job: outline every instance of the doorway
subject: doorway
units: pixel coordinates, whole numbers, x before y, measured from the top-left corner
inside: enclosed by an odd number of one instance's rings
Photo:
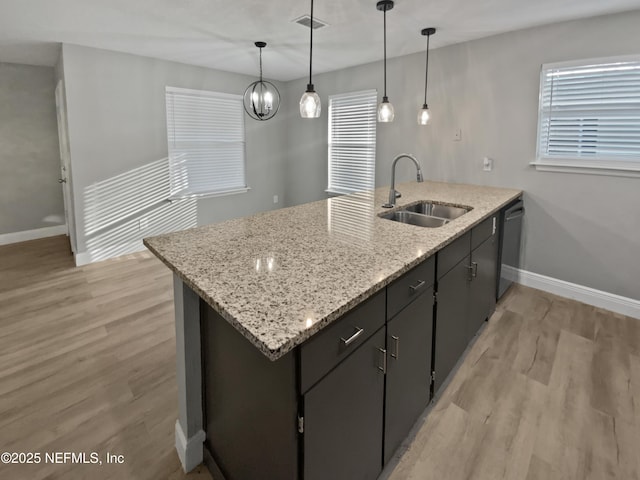
[[[71,252],[76,254],[76,235],[73,196],[71,169],[66,103],[65,89],[63,80],[59,80],[56,87],[55,93],[60,154],[60,161],[61,174],[59,179],[63,192],[65,218],[67,227],[67,236],[69,237]]]

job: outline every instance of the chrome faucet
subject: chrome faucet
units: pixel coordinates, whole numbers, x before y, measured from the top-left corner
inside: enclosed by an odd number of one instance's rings
[[[403,153],[395,157],[392,164],[392,173],[390,190],[389,195],[388,203],[381,206],[384,208],[391,208],[395,206],[395,199],[401,197],[401,194],[395,190],[395,172],[396,164],[400,158],[406,157],[412,160],[415,165],[417,169],[417,182],[423,182],[423,175],[421,170],[421,166],[414,156],[410,154]]]

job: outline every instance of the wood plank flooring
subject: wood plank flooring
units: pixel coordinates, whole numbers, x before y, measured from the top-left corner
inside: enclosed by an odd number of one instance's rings
[[[396,460],[383,474],[383,478],[395,480],[462,479],[486,480],[513,479],[533,480],[640,479],[640,321],[536,290],[515,285],[502,300],[496,312],[469,350],[465,359],[426,417],[414,429],[413,436]]]
[[[177,393],[175,381],[175,336],[173,320],[172,278],[168,269],[148,253],[140,253],[79,268],[75,268],[65,236],[0,247],[0,452],[74,452],[98,452],[104,465],[50,464],[0,465],[0,479],[136,479],[212,479],[203,467],[188,476],[183,473],[174,448],[174,426],[177,415]],[[105,464],[106,452],[124,456],[124,464]]]
[[[0,247],[0,452],[98,452],[124,455],[124,464],[83,465],[69,464],[0,465],[0,479],[133,479],[212,479],[203,467],[187,476],[182,472],[174,447],[174,425],[177,414],[174,332],[171,275],[167,268],[148,253],[140,253],[75,269],[65,236]],[[383,478],[428,480],[497,479],[612,479],[639,480],[640,426],[640,321],[520,286],[511,289],[426,418],[414,430],[413,437],[397,460],[384,471]]]

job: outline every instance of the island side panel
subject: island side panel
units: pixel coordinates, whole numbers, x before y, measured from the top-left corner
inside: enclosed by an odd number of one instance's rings
[[[298,435],[297,431],[298,393],[296,375],[297,349],[272,362],[207,304],[201,300],[202,317],[201,323],[203,384],[204,394],[204,418],[206,434],[205,447],[215,463],[215,467],[208,465],[213,472],[219,470],[226,480],[272,479],[293,480],[298,478]]]
[[[203,429],[201,355],[200,324],[200,297],[187,286],[182,281],[178,276],[174,274],[174,301],[175,311],[177,378],[178,396],[178,418],[175,429],[175,446],[183,468],[185,472],[191,471],[203,461],[203,443],[205,439],[205,434]]]

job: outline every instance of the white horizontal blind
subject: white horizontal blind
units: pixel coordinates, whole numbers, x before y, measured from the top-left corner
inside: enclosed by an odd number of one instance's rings
[[[167,128],[170,169],[171,197],[182,197],[223,193],[246,189],[245,168],[245,140],[243,102],[242,96],[202,91],[166,87]]]
[[[329,118],[328,137],[329,177],[328,191],[336,193],[348,193],[368,190],[374,188],[375,180],[376,128],[377,90],[368,90],[329,96]]]
[[[541,75],[540,107],[538,133],[538,159],[585,159],[630,162],[640,161],[640,58],[605,61],[585,61],[581,65],[565,64],[543,65]]]

